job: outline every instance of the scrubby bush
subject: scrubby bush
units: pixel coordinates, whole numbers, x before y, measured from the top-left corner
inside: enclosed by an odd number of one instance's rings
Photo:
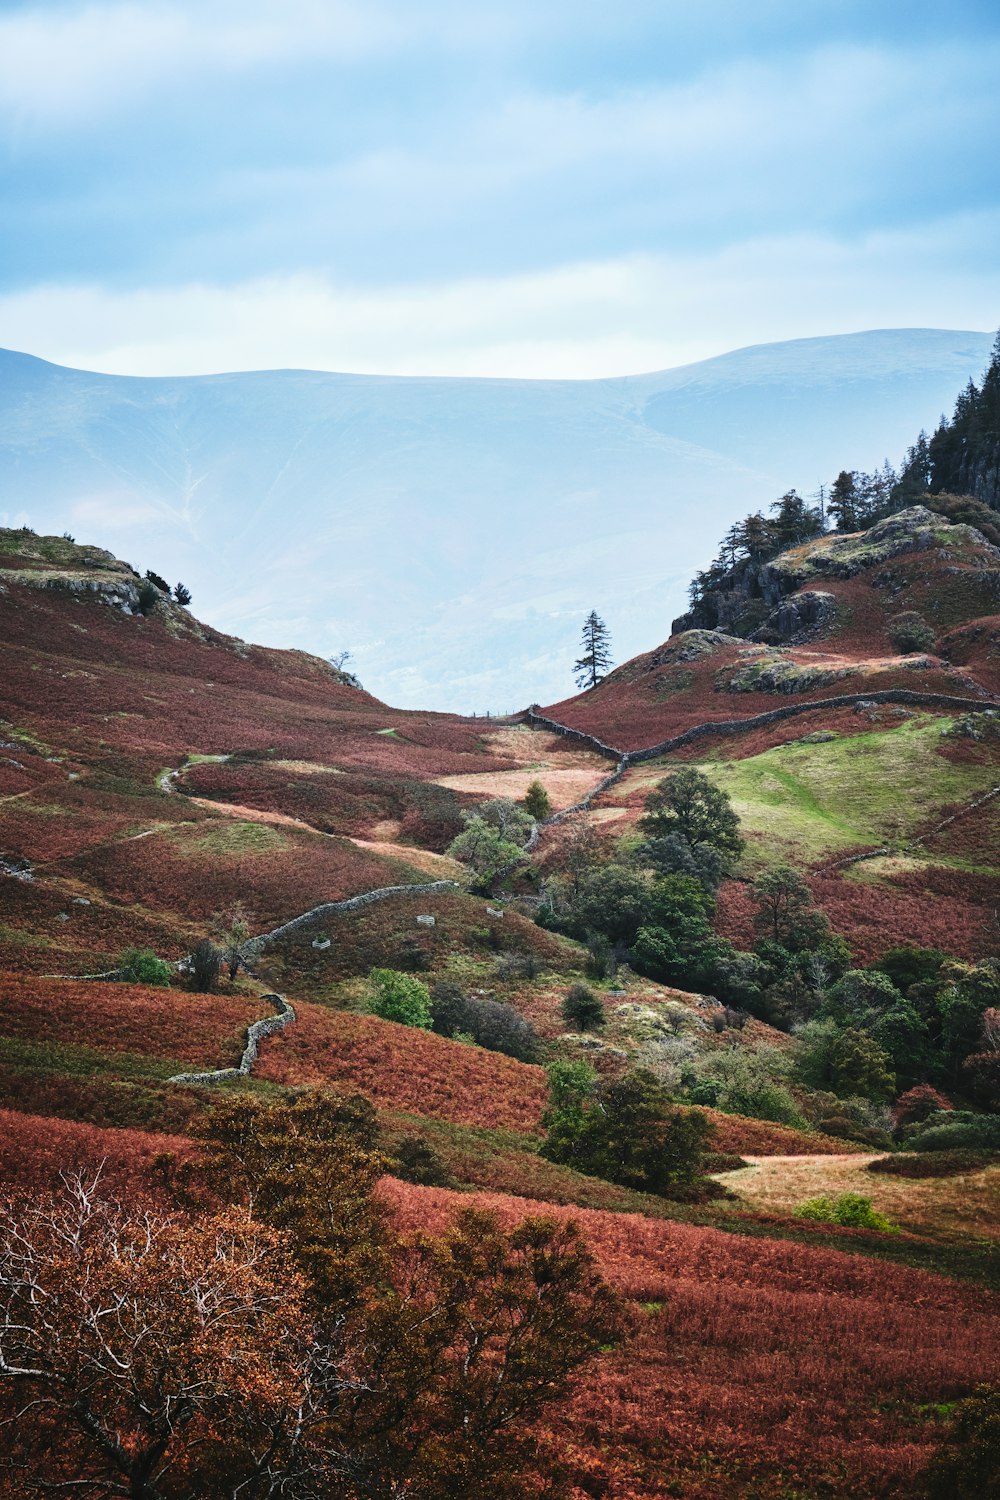
[[[222,954],[219,949],[209,938],[203,938],[193,947],[189,961],[192,988],[197,992],[208,993],[214,989],[218,981],[222,963]]]
[[[982,1500],[990,1494],[1000,1494],[1000,1386],[981,1385],[955,1407],[948,1436],[922,1475],[917,1494],[928,1500]]]
[[[934,630],[917,611],[904,611],[892,617],[888,624],[888,631],[891,642],[895,650],[902,654],[907,654],[930,651],[933,647],[936,639]]]
[[[507,982],[522,980],[530,981],[536,979],[541,971],[541,964],[537,956],[529,949],[510,949],[500,954],[494,962],[494,973],[498,979]]]
[[[420,1186],[443,1187],[455,1187],[455,1180],[439,1153],[422,1137],[408,1134],[400,1139],[395,1149],[393,1160],[393,1174],[405,1181]]]
[[[796,1217],[822,1222],[835,1223],[845,1227],[875,1230],[885,1233],[898,1233],[896,1227],[883,1215],[874,1209],[870,1199],[858,1193],[843,1193],[835,1199],[826,1195],[805,1201],[795,1209]]]
[[[908,1140],[908,1149],[915,1151],[1000,1150],[1000,1117],[993,1115],[980,1115],[970,1112],[954,1110],[930,1116]]]
[[[918,1125],[928,1119],[932,1114],[952,1110],[953,1106],[947,1098],[929,1084],[919,1084],[909,1089],[898,1098],[892,1109],[892,1122],[895,1130],[899,1131],[908,1126]]]
[[[537,1040],[533,1027],[514,1007],[487,997],[466,995],[457,984],[442,980],[434,986],[430,996],[432,1027],[439,1034],[458,1040],[469,1040],[489,1050],[499,1052],[522,1061],[532,1061],[537,1050]]]
[[[551,803],[549,795],[543,784],[537,778],[528,786],[524,799],[524,808],[529,815],[536,820],[540,821],[548,817],[551,810]]]
[[[138,585],[137,594],[137,600],[134,612],[146,616],[153,612],[163,597],[159,590],[150,580],[144,580]]]
[[[915,1179],[922,1179],[963,1175],[981,1170],[997,1161],[994,1154],[988,1151],[957,1150],[922,1153],[904,1153],[896,1152],[879,1157],[868,1163],[865,1169],[873,1173],[891,1175]]]
[[[693,1086],[690,1095],[692,1102],[713,1105],[727,1112],[804,1129],[806,1122],[794,1097],[785,1082],[787,1064],[782,1054],[770,1047],[752,1051],[744,1046],[734,1046],[710,1054],[701,1065],[699,1082]]]
[[[582,983],[575,983],[568,991],[562,1002],[561,1010],[564,1021],[579,1031],[587,1031],[603,1027],[606,1020],[603,1002],[588,986]]]
[[[408,974],[388,968],[373,968],[369,975],[372,1013],[384,1019],[423,1029],[431,1029],[432,1022],[429,991],[424,983]]]
[[[890,1132],[891,1116],[886,1106],[860,1097],[839,1098],[831,1092],[820,1090],[799,1093],[798,1097],[800,1106],[808,1122],[822,1133],[838,1139],[853,1140],[884,1149],[891,1147],[894,1141]]]
[[[148,949],[129,948],[120,955],[116,966],[119,978],[124,981],[158,987],[169,986],[173,972],[172,966]]]

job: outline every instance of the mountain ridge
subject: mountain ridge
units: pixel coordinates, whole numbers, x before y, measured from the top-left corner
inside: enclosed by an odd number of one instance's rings
[[[929,423],[988,355],[989,335],[945,330],[883,330],[747,348],[670,371],[583,381],[351,375],[315,371],[237,372],[209,376],[131,377],[76,371],[15,352],[0,354],[0,479],[8,523],[99,536],[118,554],[186,579],[208,624],[276,646],[304,646],[325,655],[351,646],[360,678],[380,697],[406,705],[507,709],[518,703],[527,678],[544,700],[563,696],[581,614],[595,605],[608,615],[620,660],[637,653],[677,611],[684,588],[712,536],[749,505],[764,505],[791,483],[809,489],[847,463],[872,464],[912,439],[916,421]]]

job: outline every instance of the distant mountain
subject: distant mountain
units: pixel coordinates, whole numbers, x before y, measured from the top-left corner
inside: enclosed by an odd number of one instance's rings
[[[594,606],[609,623],[618,661],[662,637],[683,605],[687,582],[732,520],[791,487],[810,493],[844,467],[873,468],[887,456],[896,461],[922,425],[931,429],[969,377],[979,378],[990,354],[990,334],[917,329],[879,331],[758,346],[667,372],[598,381],[539,381],[381,377],[285,371],[184,378],[125,378],[64,369],[23,354],[0,352],[0,524],[70,532],[190,587],[199,616],[221,629],[273,646],[297,646],[324,654],[349,646],[364,687],[399,706],[501,710],[565,696],[583,615]]]

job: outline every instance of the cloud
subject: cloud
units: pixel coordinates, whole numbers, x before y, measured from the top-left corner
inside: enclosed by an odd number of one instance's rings
[[[1000,238],[1000,211],[943,220],[930,226],[844,238],[815,234],[760,237],[716,251],[627,256],[522,274],[364,288],[306,275],[257,279],[234,286],[199,284],[122,293],[95,286],[42,286],[0,297],[0,337],[3,343],[61,363],[122,374],[191,374],[247,368],[306,368],[376,373],[571,378],[604,376],[672,366],[752,343],[885,326],[992,327],[1000,310],[1000,260],[991,252]]]
[[[283,0],[281,7],[252,0],[201,0],[197,6],[159,0],[143,3],[34,6],[0,17],[0,109],[24,120],[64,123],[88,116],[118,113],[157,84],[205,70],[237,72],[265,65],[274,69],[290,58],[325,56],[350,63],[376,49],[401,43],[409,28],[376,0]]]

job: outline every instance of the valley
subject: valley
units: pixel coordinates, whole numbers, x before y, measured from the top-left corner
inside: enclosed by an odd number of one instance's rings
[[[0,1016],[0,1106],[7,1143],[0,1169],[7,1191],[38,1190],[100,1162],[105,1192],[166,1205],[170,1174],[191,1168],[219,1108],[293,1109],[315,1089],[365,1096],[384,1161],[375,1197],[400,1232],[441,1233],[453,1210],[475,1206],[509,1229],[528,1213],[577,1222],[627,1313],[626,1330],[533,1423],[539,1453],[560,1453],[571,1495],[704,1498],[909,1494],[946,1431],[951,1404],[1000,1375],[997,1357],[995,1070],[978,1032],[997,1004],[1000,781],[1000,552],[979,533],[917,505],[872,526],[845,565],[839,537],[819,537],[789,559],[799,592],[820,572],[836,604],[806,636],[762,642],[695,625],[613,671],[588,693],[495,720],[387,708],[323,658],[252,646],[206,626],[162,589],[142,607],[139,575],[99,549],[18,529],[0,532]],[[630,1080],[707,1133],[701,1166],[658,1187],[636,1167],[599,1169],[574,1146],[560,1153],[555,1098],[615,1100]],[[684,771],[696,809],[715,809],[717,845],[651,843],[650,808]],[[913,605],[933,624],[934,648],[914,653],[893,646],[891,619]],[[207,1085],[177,1079],[238,1066],[250,1027],[270,1017],[247,1075]],[[906,1124],[909,1095],[933,1101]],[[790,869],[773,905],[766,881]],[[405,1025],[403,1003],[432,1008]],[[937,1129],[948,1149],[922,1151]]]

